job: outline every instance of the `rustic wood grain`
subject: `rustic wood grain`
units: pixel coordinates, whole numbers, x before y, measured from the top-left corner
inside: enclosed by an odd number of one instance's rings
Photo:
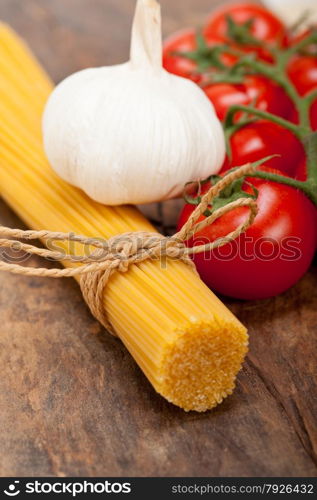
[[[186,413],[168,403],[155,393],[121,343],[105,333],[89,314],[75,282],[66,280],[32,279],[2,274],[0,280],[1,349],[0,354],[0,475],[97,476],[109,475],[222,476],[315,476],[317,471],[317,438],[316,427],[317,405],[316,365],[317,351],[317,281],[316,266],[292,289],[278,298],[256,302],[226,301],[228,305],[247,326],[251,335],[250,352],[234,395],[213,411],[205,414]],[[122,61],[127,58],[129,31],[134,2],[126,0],[0,0],[0,17],[15,27],[26,39],[56,81],[83,67]],[[198,24],[216,2],[211,0],[162,0],[165,34],[181,27]],[[13,227],[23,227],[15,216],[1,201],[0,206],[0,222]],[[171,227],[175,220],[174,204],[164,206],[164,225]],[[158,207],[151,207],[152,217],[159,219]]]

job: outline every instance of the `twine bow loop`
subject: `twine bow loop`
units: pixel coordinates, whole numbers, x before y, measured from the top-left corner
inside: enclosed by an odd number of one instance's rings
[[[236,180],[244,177],[254,171],[255,167],[250,163],[230,172],[208,190],[202,197],[200,202],[179,232],[174,235],[174,237],[184,242],[188,241],[191,237],[198,233],[224,215],[239,207],[245,207],[249,208],[249,217],[233,231],[223,237],[218,238],[214,241],[206,244],[194,246],[187,249],[188,254],[191,255],[205,251],[209,251],[224,245],[240,236],[244,232],[251,226],[258,212],[258,208],[256,202],[253,198],[248,198],[242,197],[225,205],[214,211],[208,216],[200,220],[212,202],[222,191]]]

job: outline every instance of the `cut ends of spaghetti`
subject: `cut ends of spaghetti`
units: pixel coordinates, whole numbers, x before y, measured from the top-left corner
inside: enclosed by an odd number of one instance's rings
[[[161,382],[157,389],[166,399],[187,411],[192,410],[199,412],[203,412],[214,407],[223,401],[234,389],[236,376],[240,369],[248,348],[248,336],[244,327],[237,323],[215,323],[193,324],[184,331],[176,334],[175,341],[166,347],[164,360],[161,373]]]

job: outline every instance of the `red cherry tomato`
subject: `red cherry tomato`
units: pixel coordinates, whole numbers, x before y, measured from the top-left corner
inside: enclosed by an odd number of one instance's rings
[[[241,299],[262,299],[280,294],[292,286],[305,274],[313,259],[317,238],[316,209],[307,197],[300,191],[288,186],[260,179],[249,179],[259,192],[257,201],[259,212],[250,228],[236,240],[210,252],[194,255],[194,262],[203,281],[211,288],[221,294]],[[240,225],[247,217],[248,209],[242,207],[236,209],[225,215],[196,235],[188,243],[188,247],[214,241],[218,238],[226,235]],[[182,212],[179,221],[179,228],[183,226],[193,211],[194,206],[186,204]],[[251,192],[249,187],[245,186],[246,191]]]
[[[196,35],[196,31],[189,29],[181,31],[175,33],[165,40],[163,51],[163,65],[165,69],[171,73],[193,80],[197,83],[201,81],[201,76],[196,73],[197,67],[195,62],[176,53],[179,52],[191,52],[197,50]]]
[[[272,54],[266,49],[262,47],[255,46],[249,45],[251,46],[241,46],[241,45],[238,47],[240,51],[246,54],[256,53],[258,59],[271,63],[274,63],[274,58]],[[233,47],[234,49],[234,45],[232,45]],[[238,60],[238,58],[235,59]]]
[[[313,129],[313,130],[317,130],[317,98],[316,101],[314,101],[311,108],[310,109],[310,117],[311,125]]]
[[[303,158],[300,162],[297,169],[294,177],[298,180],[303,181],[307,180],[307,171],[306,158]]]
[[[256,75],[257,76],[246,76],[243,84],[234,84],[220,83],[211,84],[203,89],[215,107],[218,117],[223,121],[230,106],[239,104],[242,105],[251,105],[259,109],[270,112],[276,115],[290,120],[294,115],[295,109],[293,103],[282,88],[275,83],[264,77]]]
[[[178,31],[165,40],[163,50],[163,66],[170,73],[190,79],[197,83],[201,83],[203,76],[197,73],[197,66],[195,62],[181,55],[181,52],[192,52],[197,50],[197,34],[195,30],[189,29],[186,30]],[[230,66],[236,62],[236,57],[229,54],[223,54],[221,60],[226,66]],[[212,47],[223,42],[214,37],[210,37],[206,42],[209,47]]]
[[[315,100],[312,105],[311,108],[310,113],[311,123],[313,130],[317,130],[317,100]]]
[[[256,161],[268,156],[276,154],[281,156],[272,159],[267,162],[267,166],[280,170],[285,174],[292,177],[295,176],[300,163],[305,157],[304,148],[297,138],[289,131],[282,127],[274,123],[264,120],[259,121],[246,125],[237,131],[231,136],[230,143],[232,155],[231,161],[226,159],[222,172],[236,166],[240,166],[246,163]]]
[[[249,99],[245,88],[243,84],[216,83],[207,86],[203,89],[209,99],[212,103],[215,109],[217,115],[220,120],[224,120],[226,116],[228,109],[233,105],[247,105],[251,103]],[[240,115],[238,112],[235,118],[238,119]]]
[[[312,90],[317,88],[317,56],[308,55],[306,56],[297,56],[292,59],[288,67],[288,74],[301,96],[306,94]]]
[[[213,12],[205,25],[204,34],[207,38],[213,36],[228,41],[227,33],[228,29],[227,19],[229,15],[237,24],[244,24],[248,21],[252,20],[250,32],[256,39],[276,44],[285,40],[286,34],[286,30],[282,22],[270,12],[259,5],[246,2],[240,3],[230,3],[223,6]]]
[[[166,70],[172,73],[182,77],[188,78],[197,83],[199,83],[203,80],[203,76],[197,73],[197,64],[193,61],[181,55],[182,52],[192,52],[197,50],[197,34],[195,30],[191,29],[178,31],[165,40],[163,48],[163,65]],[[223,54],[221,57],[221,62],[227,66],[231,66],[236,62],[237,58],[229,54]],[[209,37],[207,41],[208,46],[212,47],[223,42],[221,40],[214,37]]]

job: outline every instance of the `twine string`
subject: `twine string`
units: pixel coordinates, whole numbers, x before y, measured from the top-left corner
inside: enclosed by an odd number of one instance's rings
[[[4,271],[25,276],[58,278],[65,277],[80,277],[80,286],[85,300],[94,316],[113,334],[115,333],[107,317],[103,302],[105,288],[111,276],[115,272],[125,273],[131,265],[143,262],[147,260],[161,260],[165,258],[181,260],[195,269],[194,263],[189,256],[220,247],[237,238],[251,226],[257,214],[257,205],[254,199],[242,197],[216,210],[210,216],[202,217],[216,196],[234,181],[253,172],[254,168],[250,163],[227,174],[203,195],[200,202],[179,232],[171,237],[166,237],[158,233],[140,231],[120,234],[106,240],[82,236],[71,233],[54,232],[43,230],[39,231],[12,229],[0,225],[0,247],[20,250],[30,255],[35,255],[52,260],[58,260],[71,263],[72,267],[62,269],[58,268],[26,267],[19,264],[0,261],[0,271]],[[213,223],[222,216],[239,207],[245,207],[249,208],[248,218],[232,232],[209,243],[191,247],[186,247],[186,242],[197,233]],[[82,246],[85,251],[91,245],[95,250],[88,255],[77,256],[70,253],[65,254],[49,248],[40,248],[28,243],[19,242],[18,239],[29,240],[42,240],[49,247],[51,242],[76,243]]]

